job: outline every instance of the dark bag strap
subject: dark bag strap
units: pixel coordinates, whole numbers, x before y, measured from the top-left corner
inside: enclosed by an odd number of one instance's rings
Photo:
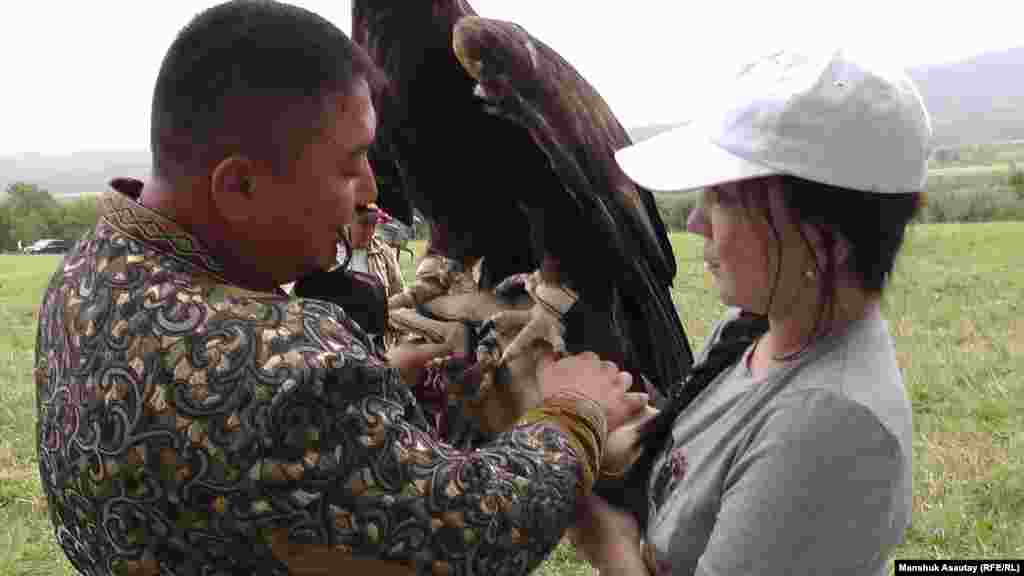
[[[649,508],[647,489],[654,461],[670,437],[677,417],[718,375],[738,361],[747,347],[768,330],[768,322],[766,317],[742,311],[738,317],[722,326],[718,340],[711,346],[705,359],[691,368],[682,384],[671,389],[669,398],[657,416],[644,425],[640,432],[638,441],[643,447],[643,451],[628,473],[621,479],[603,479],[598,481],[594,488],[595,492],[614,505],[631,511],[637,516],[641,526],[646,525]]]
[[[292,288],[296,297],[322,300],[336,304],[367,333],[375,335],[383,334],[387,326],[387,301],[385,289],[374,276],[357,272],[340,267],[332,271],[320,271],[299,279]]]

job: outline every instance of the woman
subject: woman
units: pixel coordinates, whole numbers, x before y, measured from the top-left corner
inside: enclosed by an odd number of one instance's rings
[[[616,158],[624,172],[640,185],[656,190],[704,189],[699,203],[688,219],[688,230],[704,237],[704,257],[723,302],[733,309],[715,328],[690,378],[667,408],[640,428],[643,453],[628,473],[645,487],[646,501],[632,503],[630,515],[593,496],[586,502],[574,537],[580,549],[603,574],[883,574],[910,521],[912,481],[911,409],[879,302],[909,221],[919,208],[929,150],[930,122],[920,97],[906,74],[838,53],[802,55],[783,52],[758,62],[741,75],[739,103],[709,124],[691,124],[620,151]]]

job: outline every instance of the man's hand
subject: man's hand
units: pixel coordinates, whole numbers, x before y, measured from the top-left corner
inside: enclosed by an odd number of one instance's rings
[[[546,399],[561,394],[588,398],[602,407],[605,413],[609,434],[646,409],[649,395],[642,393],[628,392],[632,384],[632,376],[620,371],[614,363],[602,360],[595,354],[589,351],[557,360],[554,354],[541,355],[538,365],[538,380],[542,397]]]
[[[648,404],[628,421],[608,435],[602,459],[601,474],[606,477],[620,477],[626,473],[639,457],[643,449],[639,443],[640,433],[644,425],[651,419],[657,416],[659,411]]]

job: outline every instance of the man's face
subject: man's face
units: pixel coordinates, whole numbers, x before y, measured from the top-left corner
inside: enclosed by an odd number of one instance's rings
[[[296,160],[279,174],[263,174],[256,194],[260,207],[250,229],[255,241],[258,235],[261,259],[275,264],[277,280],[284,283],[312,272],[331,268],[335,263],[339,230],[352,222],[355,208],[376,201],[377,192],[374,175],[368,161],[367,153],[375,135],[376,119],[367,84],[360,79],[348,95],[332,95],[324,129],[304,146]]]

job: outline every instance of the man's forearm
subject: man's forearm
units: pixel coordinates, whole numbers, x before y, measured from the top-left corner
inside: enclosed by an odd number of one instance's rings
[[[593,442],[599,434],[579,435],[578,425],[565,426],[556,415],[517,426],[470,453],[452,449],[416,422],[416,412],[408,410],[410,391],[398,382],[396,372],[378,372],[351,365],[347,373],[339,372],[326,400],[331,422],[320,439],[326,454],[339,454],[332,469],[317,470],[334,487],[324,495],[327,535],[310,544],[328,545],[351,556],[415,562],[421,570],[428,567],[442,573],[467,563],[484,573],[528,574],[554,549],[571,521],[580,493],[587,491],[585,468],[598,469],[593,454],[600,454],[602,446],[585,446],[588,437]],[[579,421],[602,420],[602,414],[585,401],[574,408],[564,402],[557,407],[577,413]],[[321,517],[321,504],[313,500],[302,512]],[[300,548],[281,555],[289,558],[306,557],[309,550]]]

